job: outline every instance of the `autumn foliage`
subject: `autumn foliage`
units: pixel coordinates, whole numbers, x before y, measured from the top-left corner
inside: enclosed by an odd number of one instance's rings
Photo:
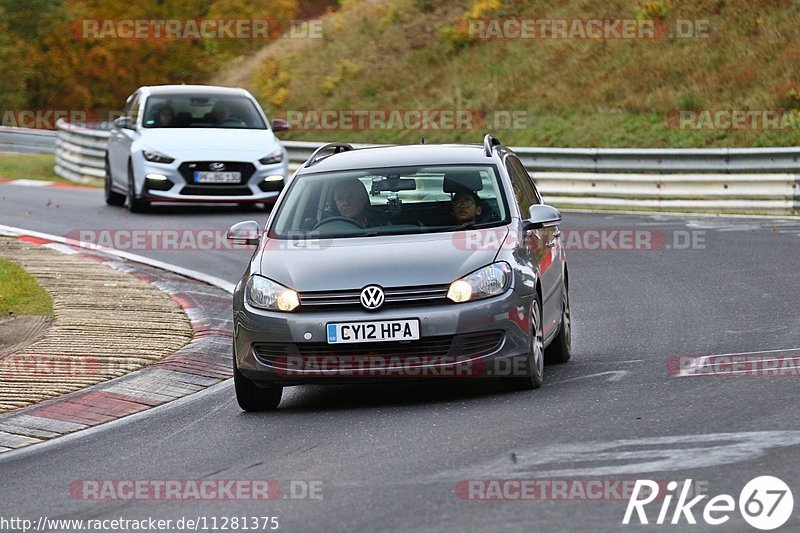
[[[80,30],[84,20],[113,21],[210,19],[263,20],[289,22],[304,15],[304,3],[297,0],[149,0],[137,2],[119,0],[0,0],[0,63],[5,73],[0,79],[0,110],[49,109],[113,110],[121,107],[129,94],[139,86],[173,83],[207,83],[213,73],[266,44],[263,39],[218,38],[214,39],[160,39],[88,38]],[[269,39],[279,35],[271,33]]]

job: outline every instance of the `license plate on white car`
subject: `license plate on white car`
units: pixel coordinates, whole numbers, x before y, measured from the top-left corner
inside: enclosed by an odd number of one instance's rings
[[[419,340],[419,320],[413,319],[411,320],[398,320],[363,322],[331,323],[327,324],[327,344],[366,342],[398,341]]]
[[[239,183],[241,180],[241,172],[229,171],[225,172],[205,171],[194,171],[194,179],[195,183],[203,183],[222,184]]]

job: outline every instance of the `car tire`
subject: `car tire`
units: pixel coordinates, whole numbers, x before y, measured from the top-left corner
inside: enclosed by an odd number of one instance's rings
[[[528,355],[524,365],[525,375],[521,376],[515,376],[510,379],[509,385],[512,390],[530,390],[538,388],[542,385],[543,381],[544,352],[543,341],[543,330],[542,321],[541,304],[537,296],[533,302],[530,314],[531,351]]]
[[[136,198],[135,191],[135,184],[132,165],[129,161],[128,170],[128,195],[127,193],[128,210],[132,213],[142,213],[147,211],[150,205],[145,201]]]
[[[571,320],[569,294],[565,284],[563,288],[562,311],[561,323],[559,332],[545,351],[545,364],[559,364],[566,363],[571,357]]]
[[[106,204],[110,206],[122,206],[125,204],[126,196],[112,190],[112,181],[110,165],[107,157],[105,160],[105,170],[104,191]]]
[[[235,392],[238,404],[242,410],[249,412],[259,412],[275,410],[280,403],[283,391],[283,387],[279,385],[272,385],[260,387],[244,376],[239,370],[234,360],[233,370],[234,378]]]

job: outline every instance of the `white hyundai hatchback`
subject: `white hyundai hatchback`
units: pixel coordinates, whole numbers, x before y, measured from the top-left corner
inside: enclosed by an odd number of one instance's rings
[[[283,188],[288,172],[288,159],[286,151],[273,132],[289,129],[285,121],[275,120],[271,125],[255,98],[244,89],[193,85],[165,85],[138,88],[127,100],[121,117],[114,121],[107,146],[106,161],[105,198],[107,204],[122,206],[126,201],[130,212],[145,211],[153,202],[260,203],[271,206]]]

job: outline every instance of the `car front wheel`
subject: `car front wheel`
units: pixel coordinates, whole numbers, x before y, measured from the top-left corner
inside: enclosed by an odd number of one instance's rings
[[[233,370],[235,390],[237,401],[241,409],[248,412],[258,412],[275,410],[280,403],[282,395],[283,387],[278,385],[270,385],[262,388],[254,383],[243,375],[239,370],[234,360]]]
[[[135,184],[132,165],[129,161],[128,170],[128,193],[127,197],[128,203],[128,210],[132,213],[141,213],[146,211],[149,207],[148,202],[136,198],[135,191]]]
[[[543,329],[542,322],[541,305],[538,298],[535,298],[531,307],[530,318],[531,348],[524,365],[524,374],[520,376],[515,376],[510,379],[509,385],[512,390],[529,390],[539,388],[543,382],[544,351],[543,342]]]
[[[106,204],[112,206],[120,206],[124,205],[126,197],[125,195],[115,192],[112,188],[112,181],[110,165],[108,160],[106,157],[105,164],[105,178],[104,182],[105,200]]]
[[[559,364],[567,362],[571,356],[571,320],[569,294],[565,284],[563,288],[562,309],[561,325],[558,335],[553,340],[545,352],[545,364]]]

